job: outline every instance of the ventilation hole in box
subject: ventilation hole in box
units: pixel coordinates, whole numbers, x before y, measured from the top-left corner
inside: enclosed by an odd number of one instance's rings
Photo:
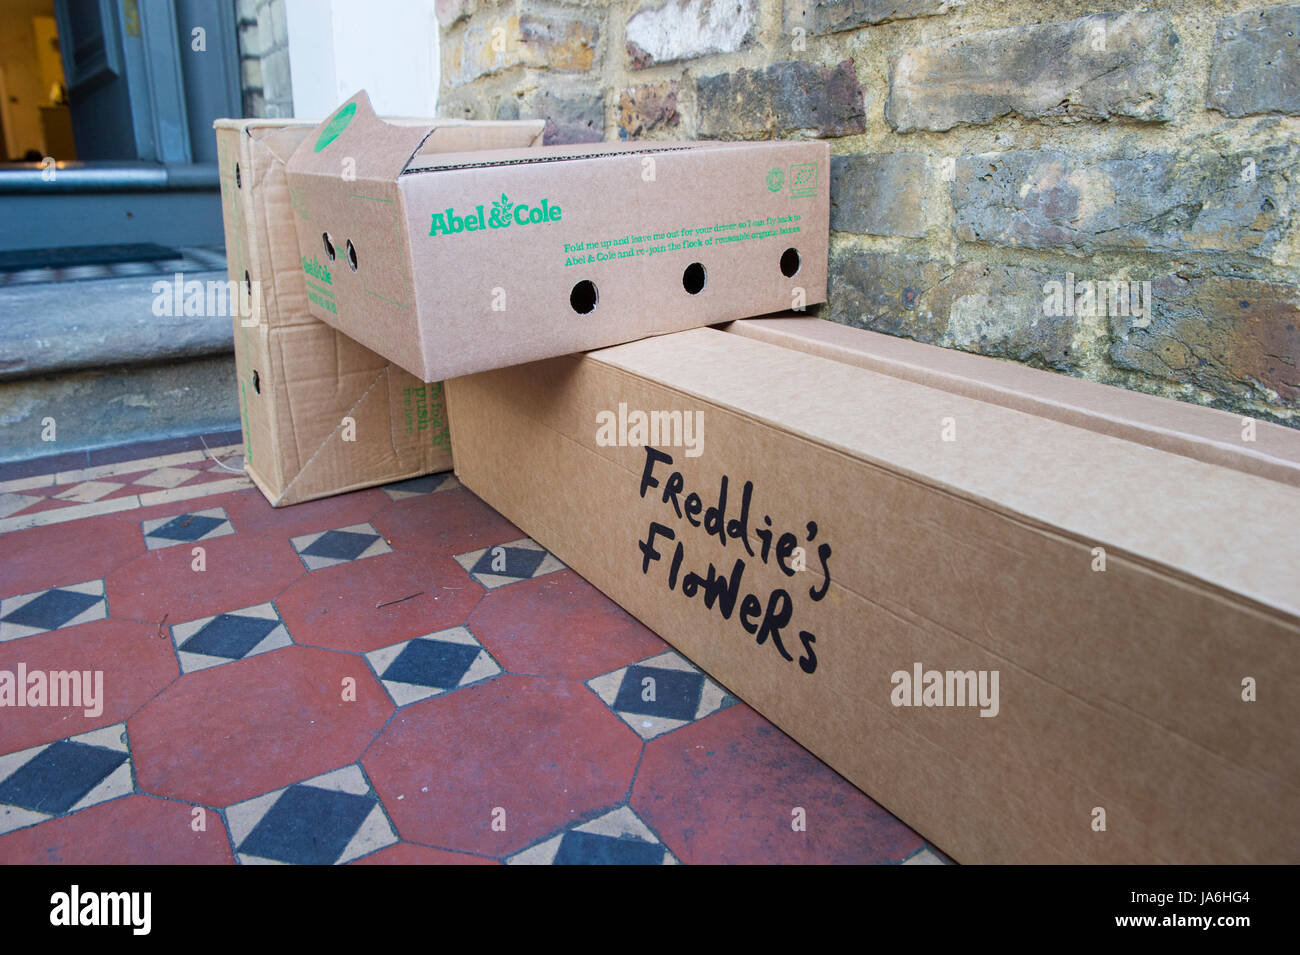
[[[570,300],[571,307],[579,314],[588,314],[594,310],[598,302],[598,291],[594,283],[588,280],[582,280],[575,285],[571,291]]]
[[[249,272],[246,269],[244,276],[246,290],[251,299],[252,294],[251,279]]]
[[[242,183],[240,165],[236,162],[235,170],[235,174],[236,184],[237,188],[242,188]]]
[[[258,372],[254,369],[252,376],[252,382],[255,393],[260,395],[260,380]]]
[[[783,275],[787,277],[792,277],[799,271],[801,264],[800,256],[797,250],[793,248],[789,248],[782,253],[780,261],[780,268]]]
[[[350,269],[356,273],[358,266],[356,251],[350,239],[346,241],[347,258]]]
[[[701,292],[706,284],[707,275],[705,267],[699,261],[689,265],[683,272],[682,283],[684,288],[690,295],[695,295]]]
[[[325,252],[329,261],[333,262],[336,258],[336,253],[335,248],[327,232],[322,232],[322,238]]]

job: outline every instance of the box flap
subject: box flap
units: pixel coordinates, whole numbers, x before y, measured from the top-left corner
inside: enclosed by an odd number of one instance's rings
[[[351,159],[356,165],[345,171],[359,179],[393,182],[405,168],[437,123],[430,121],[416,125],[403,125],[386,122],[377,117],[365,92],[361,90],[345,103],[327,120],[318,127],[316,135],[309,137],[288,160],[287,171],[291,178],[298,175],[316,175],[337,178],[343,170],[343,159]]]

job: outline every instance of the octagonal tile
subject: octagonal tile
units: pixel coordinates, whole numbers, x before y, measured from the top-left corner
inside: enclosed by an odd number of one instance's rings
[[[523,537],[523,533],[505,518],[463,487],[451,490],[401,499],[393,502],[375,515],[371,523],[397,550],[419,550],[446,555],[463,553],[496,544],[503,544]]]
[[[901,861],[924,844],[917,834],[750,708],[736,705],[646,744],[630,804],[684,863],[855,864]],[[796,811],[801,810],[806,831],[795,830]]]
[[[6,707],[3,718],[4,749],[15,750],[82,733],[125,720],[179,675],[179,669],[168,639],[158,639],[157,629],[151,625],[107,619],[0,644],[0,670],[16,674],[21,664],[29,674],[62,671],[90,672],[102,674],[102,695],[90,706]],[[83,696],[83,704],[92,702]]]
[[[296,643],[364,652],[462,624],[484,590],[449,558],[397,552],[312,571],[274,601]]]
[[[109,572],[146,551],[138,524],[106,518],[90,518],[82,520],[12,532],[4,535],[3,547],[5,558],[0,564],[0,596],[28,592],[69,583],[104,577]]]
[[[306,572],[287,541],[270,538],[246,537],[238,533],[194,544],[154,550],[113,572],[106,580],[110,612],[113,617],[157,623],[166,615],[168,625],[269,601]],[[194,570],[193,546],[203,547],[203,570]]]
[[[193,812],[197,807],[143,795],[130,795],[0,837],[0,859],[9,864],[143,865],[204,864],[229,864],[233,862],[229,839],[219,813],[205,808],[201,817]],[[194,831],[200,818],[205,829]]]
[[[288,647],[183,676],[128,722],[139,788],[146,792],[223,807],[355,761],[394,709],[388,697],[361,657],[301,647]],[[355,701],[344,700],[344,679],[355,680]]]
[[[668,649],[664,641],[570,569],[514,584],[487,593],[469,618],[468,627],[508,671],[562,677],[584,680],[641,660]]]
[[[497,857],[518,851],[561,827],[621,802],[626,796],[641,748],[640,739],[580,683],[504,674],[496,679],[407,707],[397,714],[362,760],[366,770],[404,840]]]

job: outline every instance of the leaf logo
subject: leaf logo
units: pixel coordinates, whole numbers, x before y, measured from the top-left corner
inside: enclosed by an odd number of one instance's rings
[[[508,198],[505,193],[502,193],[499,201],[494,201],[493,206],[492,217],[500,222],[501,227],[508,227],[511,223],[511,211],[514,205]]]

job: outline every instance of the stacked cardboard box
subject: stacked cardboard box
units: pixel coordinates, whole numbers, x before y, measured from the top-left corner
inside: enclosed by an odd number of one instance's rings
[[[379,122],[362,93],[311,131],[228,130],[223,161],[234,278],[263,277],[292,297],[270,329],[248,333],[239,364],[243,392],[257,368],[277,368],[276,393],[321,393],[308,415],[246,405],[249,435],[266,434],[277,477],[258,481],[282,501],[346,489],[330,462],[347,456],[337,420],[375,403],[371,428],[392,436],[392,457],[365,474],[446,466],[427,446],[405,459],[407,395],[422,382],[445,379],[455,470],[468,487],[787,732],[961,862],[1300,862],[1300,701],[1287,691],[1299,677],[1300,435],[1276,426],[802,318],[735,322],[723,330],[700,327],[825,299],[829,160],[824,143],[602,145],[470,154],[441,126]],[[355,355],[359,372],[339,397],[353,362],[313,356],[310,375],[282,373],[291,328],[302,327],[323,344],[293,346],[292,355]],[[239,196],[241,169],[256,176],[252,199]]]
[[[298,251],[293,205],[285,172],[286,159],[312,134],[315,124],[280,120],[221,120],[216,123],[229,279],[241,291],[245,307],[233,316],[239,400],[247,473],[274,506],[283,506],[355,489],[451,469],[451,455],[442,385],[426,382],[313,317],[307,308],[309,279]],[[542,122],[467,123],[445,120],[439,124],[438,146],[459,151],[541,143]]]
[[[838,361],[817,354],[815,331],[795,348],[761,341],[762,327],[749,335],[705,329],[453,380],[448,388],[457,471],[461,481],[746,701],[961,862],[1296,862],[1300,836],[1300,701],[1288,691],[1300,677],[1299,488],[1261,473],[1297,469],[1296,440],[1277,441],[1269,464],[1247,452],[1225,467],[1114,432],[1089,402],[1135,422],[1151,399],[1088,384],[1072,424],[1017,408],[1063,403],[1051,390],[1002,382],[1002,401],[977,400],[962,391],[993,389],[1001,366],[986,359],[920,385],[912,373],[883,373],[869,341],[841,342]],[[1198,419],[1179,438],[1186,450],[1220,425],[1213,411],[1161,408]]]

